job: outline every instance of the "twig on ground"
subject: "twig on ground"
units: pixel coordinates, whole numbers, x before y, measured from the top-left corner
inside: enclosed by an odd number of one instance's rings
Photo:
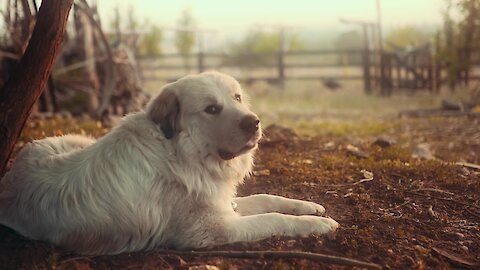
[[[319,185],[317,186],[328,187],[345,187],[358,185],[362,183],[369,182],[373,180],[373,178],[369,178],[367,179],[363,179],[353,183],[337,184],[323,185]]]
[[[394,172],[390,172],[390,174],[401,178],[408,179],[408,177],[404,175]]]
[[[453,193],[448,191],[440,190],[442,189],[430,188],[418,188],[420,189],[412,190],[416,192],[417,191],[428,191],[442,193],[450,195],[456,195]]]
[[[453,164],[469,168],[480,170],[480,165],[475,164],[471,163],[463,162],[456,162]]]
[[[407,190],[403,191],[403,192],[414,195],[425,197],[433,198],[446,201],[454,202],[454,203],[470,207],[474,208],[479,209],[479,207],[474,205],[462,202],[451,198],[447,198],[435,196],[430,194],[424,194],[412,191]]]
[[[480,215],[467,208],[465,208],[465,211],[469,213],[471,215],[478,218],[480,221]]]
[[[66,263],[80,260],[92,261],[92,258],[90,257],[84,256],[80,256],[82,257],[74,257],[68,258],[57,263],[57,265],[61,265]]]
[[[410,203],[410,201],[406,201],[401,204],[397,205],[393,207],[382,209],[381,210],[385,211],[389,211],[397,209],[409,203]]]
[[[225,257],[247,259],[259,259],[263,258],[268,259],[284,259],[288,258],[299,259],[305,259],[318,262],[361,267],[372,269],[382,269],[382,266],[374,263],[366,262],[348,258],[316,253],[288,251],[185,251],[163,250],[158,251],[167,255],[171,254],[188,256],[213,257]]]
[[[454,264],[460,266],[465,267],[478,269],[479,268],[475,268],[480,266],[480,264],[473,262],[470,261],[453,254],[448,251],[434,247],[431,249],[436,253],[446,258]]]

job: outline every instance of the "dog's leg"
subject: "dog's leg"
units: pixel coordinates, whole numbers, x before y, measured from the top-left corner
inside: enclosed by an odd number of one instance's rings
[[[225,220],[227,238],[230,243],[244,241],[255,241],[267,238],[274,235],[297,236],[301,236],[305,237],[313,233],[322,234],[331,233],[337,229],[339,225],[334,219],[315,216],[300,216],[286,215],[278,213],[267,213],[265,214],[247,216],[234,216],[230,217]]]
[[[311,202],[286,198],[279,196],[263,194],[250,195],[252,196],[234,198],[234,202],[237,204],[236,211],[242,215],[251,215],[274,212],[296,215],[307,215],[322,214],[325,212],[325,208],[321,205]]]

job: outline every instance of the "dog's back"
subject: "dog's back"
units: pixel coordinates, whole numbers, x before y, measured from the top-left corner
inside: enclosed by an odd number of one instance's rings
[[[34,141],[26,145],[18,154],[15,162],[9,172],[8,171],[0,182],[0,224],[16,228],[21,228],[20,222],[12,217],[19,217],[11,212],[17,211],[19,194],[32,194],[29,196],[35,196],[40,195],[39,189],[35,188],[43,185],[50,180],[55,179],[55,177],[39,179],[33,177],[43,171],[50,170],[52,166],[58,159],[84,148],[94,143],[94,139],[88,137],[77,135],[68,135],[60,137],[51,137]],[[31,189],[25,193],[25,189]]]
[[[18,155],[11,169],[0,182],[0,224],[8,226],[22,235],[32,239],[46,241],[79,253],[94,254],[116,253],[142,249],[162,242],[163,232],[167,224],[171,206],[163,201],[165,196],[171,203],[170,193],[163,194],[163,181],[157,169],[167,170],[163,165],[163,140],[155,137],[159,134],[155,125],[144,113],[137,113],[126,117],[120,125],[98,141],[78,135],[48,138],[26,145]]]

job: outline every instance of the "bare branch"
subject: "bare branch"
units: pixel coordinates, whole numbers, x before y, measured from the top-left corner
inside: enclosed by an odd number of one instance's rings
[[[185,251],[163,250],[158,251],[167,255],[171,254],[176,255],[204,257],[225,257],[247,259],[287,259],[285,258],[294,259],[303,259],[330,264],[344,265],[369,268],[370,269],[382,269],[382,266],[374,263],[367,262],[336,256],[317,253],[288,251]]]

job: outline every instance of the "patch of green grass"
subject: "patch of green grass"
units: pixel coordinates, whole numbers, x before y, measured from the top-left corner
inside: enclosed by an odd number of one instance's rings
[[[316,121],[298,121],[300,122],[290,124],[299,134],[312,136],[316,135],[339,136],[369,136],[378,135],[386,132],[393,126],[390,124],[385,122],[377,121],[373,121],[369,122],[367,121],[357,122],[359,123],[342,121],[337,122],[329,121],[328,122],[322,121],[314,122]]]
[[[325,89],[320,82],[287,81],[286,86],[282,89],[264,84],[260,86],[261,90],[256,89],[255,85],[243,87],[252,95],[251,101],[253,110],[259,115],[265,127],[274,123],[295,129],[299,133],[305,135],[354,135],[361,136],[375,135],[386,132],[396,125],[399,112],[405,110],[436,108],[440,106],[442,99],[460,100],[465,98],[465,91],[458,91],[454,93],[447,92],[437,95],[426,92],[420,92],[414,95],[409,95],[405,93],[400,93],[390,97],[382,97],[378,95],[365,95],[359,82],[343,83],[343,88],[333,92]]]

